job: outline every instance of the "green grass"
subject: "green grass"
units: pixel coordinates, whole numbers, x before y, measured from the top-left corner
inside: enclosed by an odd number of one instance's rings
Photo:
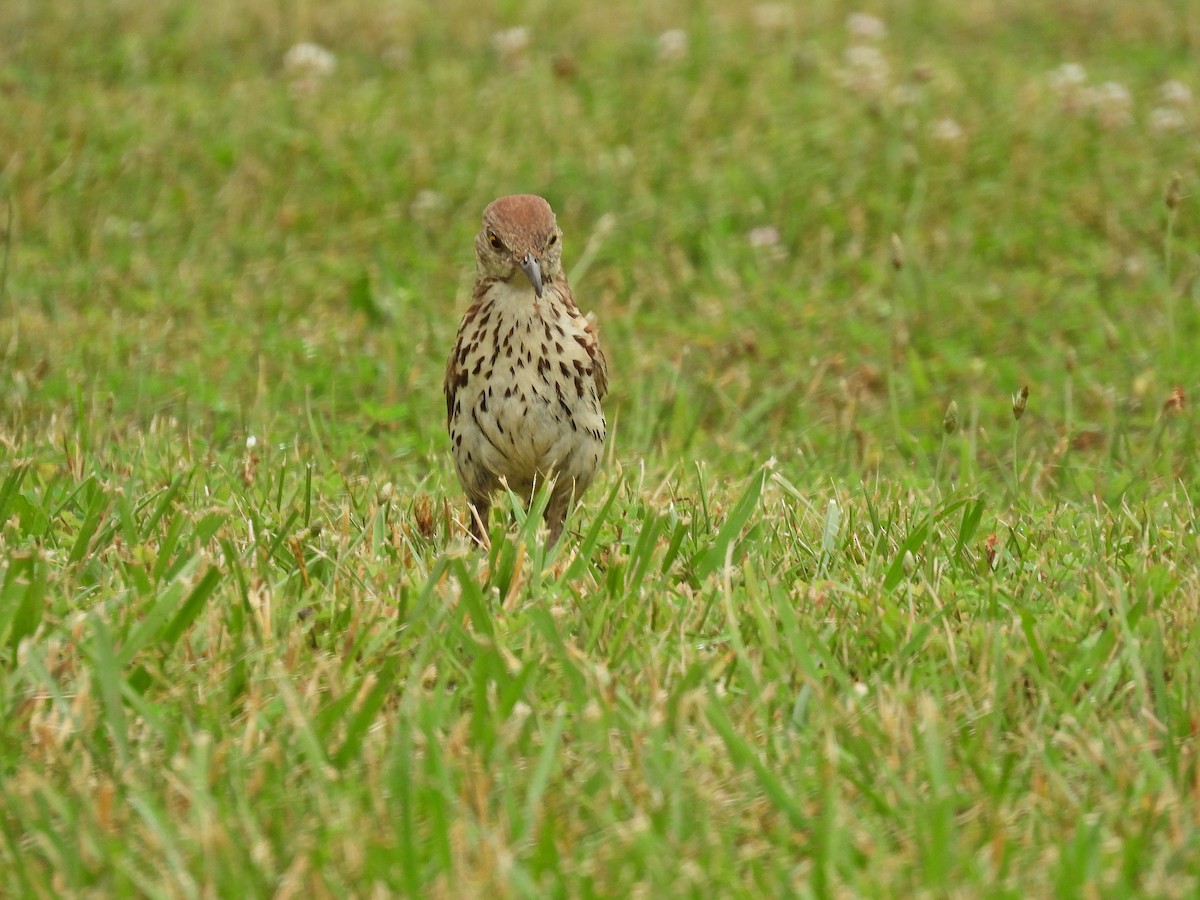
[[[1192,896],[1200,887],[1200,528],[1197,423],[1200,347],[1200,102],[1184,109],[1180,133],[1150,128],[1162,82],[1180,78],[1199,96],[1200,8],[1191,3],[926,3],[887,15],[885,93],[866,94],[842,77],[850,4],[800,4],[776,27],[741,3],[475,4],[35,2],[0,4],[0,803],[0,894],[15,896],[912,896]],[[472,238],[486,202],[516,190],[543,193],[558,211],[576,296],[597,315],[612,374],[608,463],[554,549],[518,505],[494,523],[490,556],[469,548],[443,426],[442,369],[473,280]],[[1067,61],[1130,91],[1131,120],[1106,126],[1100,111],[1067,112],[1048,75]],[[313,40],[337,55],[336,72],[306,81],[284,69],[285,52]],[[530,47],[508,60],[491,45],[497,30],[528,26]],[[689,35],[682,59],[659,59],[658,34],[677,27]],[[1024,384],[1031,396],[1018,424],[1011,403]]]

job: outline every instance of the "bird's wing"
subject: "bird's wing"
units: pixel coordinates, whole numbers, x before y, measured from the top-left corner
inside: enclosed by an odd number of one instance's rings
[[[486,294],[496,281],[492,278],[484,278],[477,281],[473,292],[472,301],[460,323],[453,348],[447,363],[443,385],[443,389],[447,405],[447,427],[452,416],[454,400],[459,388],[466,383],[467,375],[465,368],[461,368],[463,361],[458,360],[463,348],[468,342],[467,332],[469,327],[481,313]]]
[[[606,395],[608,388],[608,367],[606,357],[600,345],[598,337],[592,323],[586,320],[587,324],[587,331],[592,339],[590,351],[595,368],[594,375],[598,397],[602,399]]]
[[[455,394],[458,386],[455,377],[456,361],[458,354],[459,343],[457,339],[448,360],[444,376],[443,389],[446,402],[447,416],[447,428],[451,421]]]
[[[593,377],[599,398],[604,398],[608,389],[608,367],[606,358],[600,344],[597,332],[591,320],[580,312],[569,285],[564,282],[558,287],[565,305],[580,329],[580,333],[576,335],[576,339],[587,352],[593,364]]]

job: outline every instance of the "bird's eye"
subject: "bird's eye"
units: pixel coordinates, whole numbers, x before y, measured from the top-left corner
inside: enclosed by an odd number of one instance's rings
[[[493,233],[489,232],[488,239],[490,246],[497,251],[502,251],[506,248],[501,240]]]
[[[548,246],[553,246],[557,242],[558,238],[557,234],[551,236],[548,242]]]

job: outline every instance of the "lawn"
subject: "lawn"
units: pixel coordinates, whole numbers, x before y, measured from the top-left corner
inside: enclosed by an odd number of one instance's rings
[[[5,0],[0,18],[0,895],[205,897],[1192,896],[1200,889],[1200,238],[1200,5],[1182,0],[932,0],[911,4],[682,2],[324,3]],[[446,436],[441,374],[474,280],[473,241],[486,202],[515,191],[547,196],[565,233],[564,261],[582,309],[595,313],[611,370],[605,467],[554,548],[514,496],[493,519],[491,552],[472,548]]]

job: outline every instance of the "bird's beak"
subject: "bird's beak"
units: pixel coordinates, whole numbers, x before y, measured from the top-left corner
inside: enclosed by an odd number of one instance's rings
[[[538,262],[532,253],[527,253],[519,264],[531,283],[538,298],[542,298],[543,288],[540,267]]]

